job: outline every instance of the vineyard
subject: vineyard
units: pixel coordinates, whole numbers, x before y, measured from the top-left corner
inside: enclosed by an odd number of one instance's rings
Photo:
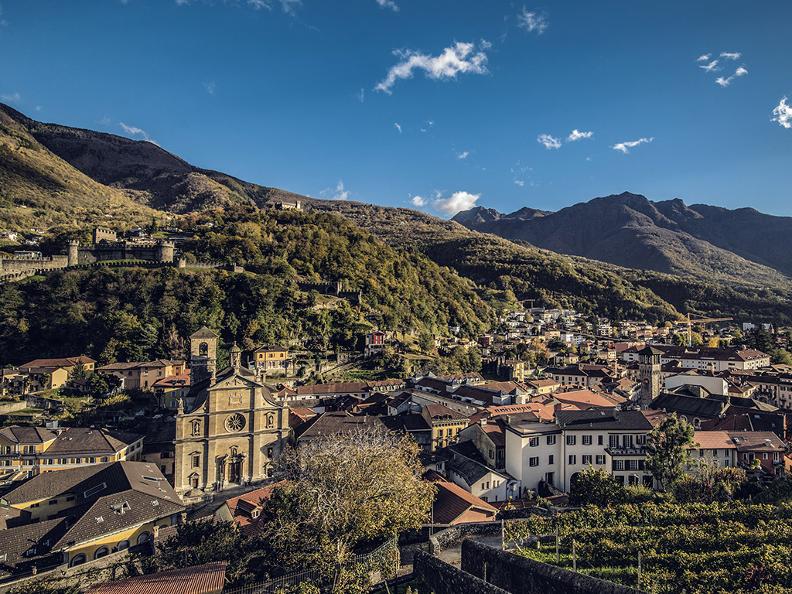
[[[518,553],[539,561],[571,569],[599,578],[635,587],[650,593],[792,593],[792,502],[776,506],[732,502],[707,504],[664,504],[620,505],[604,508],[590,506],[553,517],[533,516],[527,520],[506,522],[504,539],[517,547]]]

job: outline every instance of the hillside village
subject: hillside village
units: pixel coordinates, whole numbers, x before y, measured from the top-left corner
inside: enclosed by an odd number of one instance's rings
[[[431,372],[393,373],[393,360],[417,360],[389,327],[376,328],[360,336],[359,351],[345,354],[345,365],[288,345],[263,344],[251,349],[223,343],[217,330],[203,326],[185,338],[185,358],[102,362],[82,353],[67,352],[4,366],[0,380],[3,427],[0,431],[0,509],[3,523],[2,588],[65,569],[106,565],[135,551],[152,553],[176,527],[207,517],[232,522],[245,532],[255,531],[263,506],[281,480],[279,460],[288,451],[330,437],[342,439],[364,429],[408,436],[418,447],[425,480],[436,488],[429,522],[434,532],[470,524],[478,530],[541,506],[561,509],[580,497],[575,484],[598,471],[622,488],[662,489],[657,473],[648,463],[650,435],[671,418],[690,425],[693,434],[687,446],[690,462],[706,461],[716,468],[742,469],[746,480],[760,490],[783,480],[792,465],[788,444],[792,434],[792,375],[786,330],[765,324],[736,323],[729,318],[673,320],[657,326],[640,321],[613,321],[531,303],[503,314],[491,332],[466,339],[455,326],[426,345],[437,357],[466,354],[464,366],[450,376]],[[309,360],[324,373],[296,373]],[[373,379],[354,380],[364,367]]]

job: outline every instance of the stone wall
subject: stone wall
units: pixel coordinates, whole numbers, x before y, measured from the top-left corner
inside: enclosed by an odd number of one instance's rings
[[[435,533],[429,539],[431,552],[436,554],[443,550],[456,547],[468,536],[495,536],[500,534],[502,530],[501,522],[485,522],[481,523],[470,523],[453,526]]]
[[[477,577],[469,574],[425,552],[419,551],[415,555],[413,567],[413,576],[421,580],[426,591],[435,594],[508,594],[508,592]]]
[[[461,568],[464,572],[480,577],[512,594],[640,594],[639,590],[634,589],[535,561],[497,549],[472,540],[465,540],[462,544]]]

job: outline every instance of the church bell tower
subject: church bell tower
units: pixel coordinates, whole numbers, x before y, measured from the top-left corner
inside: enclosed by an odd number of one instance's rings
[[[214,331],[205,326],[190,336],[190,358],[191,384],[195,385],[210,377],[213,384],[216,373],[217,349],[217,345],[219,337]]]
[[[651,346],[647,346],[638,352],[639,358],[640,402],[642,408],[646,407],[660,394],[662,377],[661,366],[661,359],[663,351]]]

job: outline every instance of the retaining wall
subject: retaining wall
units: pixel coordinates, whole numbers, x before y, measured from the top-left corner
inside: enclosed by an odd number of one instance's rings
[[[512,594],[640,594],[639,590],[542,563],[497,549],[472,540],[465,540],[462,544],[461,568],[464,572],[480,577]]]

